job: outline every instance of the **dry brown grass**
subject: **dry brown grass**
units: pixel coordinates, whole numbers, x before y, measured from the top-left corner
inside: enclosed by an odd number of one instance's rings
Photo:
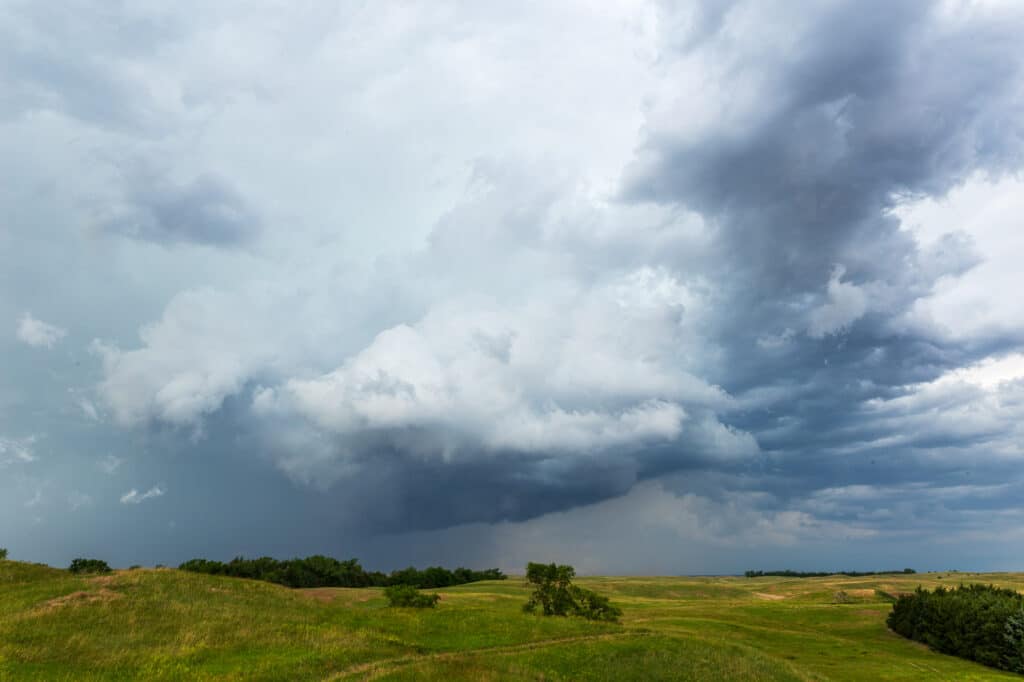
[[[90,590],[84,591],[78,591],[59,597],[49,600],[40,605],[36,610],[45,611],[50,611],[61,608],[88,604],[100,602],[108,602],[123,598],[124,594],[105,588],[94,591]]]
[[[323,587],[321,588],[309,588],[296,590],[298,593],[321,602],[328,603],[336,601],[346,604],[366,602],[379,595],[379,590],[372,589]]]

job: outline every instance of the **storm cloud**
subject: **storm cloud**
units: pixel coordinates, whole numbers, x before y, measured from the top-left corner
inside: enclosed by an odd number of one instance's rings
[[[0,233],[0,312],[18,332],[0,345],[11,361],[0,376],[0,529],[15,555],[64,560],[42,544],[71,534],[126,563],[245,553],[365,553],[369,562],[497,563],[513,569],[528,558],[564,558],[591,572],[738,571],[757,557],[813,568],[903,566],[915,555],[948,569],[933,541],[971,549],[979,568],[1006,567],[1021,559],[993,544],[1020,524],[1024,317],[1012,301],[1018,287],[1024,152],[1024,13],[1011,2],[658,3],[637,1],[503,9],[457,3],[281,12],[277,8],[151,11],[79,2],[61,22],[27,2],[0,11],[6,54],[0,124],[6,223]],[[131,547],[104,541],[103,526],[121,527]],[[676,541],[701,549],[696,556],[664,548]]]
[[[136,239],[168,244],[187,242],[217,246],[231,246],[245,243],[251,240],[259,229],[259,220],[236,191],[224,181],[214,176],[202,175],[182,185],[159,177],[150,177],[143,171],[140,177],[135,175],[127,182],[126,195],[122,202],[106,209],[105,214],[98,218],[96,224],[97,229]]]

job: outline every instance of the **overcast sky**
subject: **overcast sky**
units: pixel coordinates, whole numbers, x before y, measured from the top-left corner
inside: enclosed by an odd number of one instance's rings
[[[733,573],[749,569],[1024,569],[1024,7],[1016,0],[716,2],[569,0],[561,2],[150,2],[0,0],[0,542],[15,558],[61,564],[85,555],[119,564],[173,564],[197,556],[330,554],[387,570],[415,563],[520,569],[529,559],[573,563],[583,573]]]

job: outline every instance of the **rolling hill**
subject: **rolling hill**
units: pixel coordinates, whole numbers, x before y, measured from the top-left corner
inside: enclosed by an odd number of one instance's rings
[[[523,614],[520,609],[529,592],[521,579],[477,583],[437,591],[443,596],[436,610],[389,609],[379,588],[292,590],[267,583],[182,572],[174,569],[140,569],[82,578],[45,566],[0,560],[0,680],[449,680],[1013,680],[1022,678],[930,651],[890,632],[883,621],[891,607],[885,595],[943,584],[982,582],[1024,589],[1024,574],[933,574],[806,578],[665,577],[661,578],[583,578],[577,582],[610,597],[625,612],[620,624],[609,624]]]

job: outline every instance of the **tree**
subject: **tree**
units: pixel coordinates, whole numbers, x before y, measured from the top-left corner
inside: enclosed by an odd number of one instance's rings
[[[0,560],[6,560],[8,556],[8,550],[5,548],[0,548]]]
[[[72,573],[78,574],[85,573],[108,573],[112,570],[106,562],[102,560],[95,559],[76,558],[72,562],[68,570]]]
[[[573,585],[572,580],[575,576],[574,568],[568,565],[544,564],[530,562],[527,566],[527,581],[535,587],[533,594],[523,608],[526,613],[535,613],[539,606],[544,616],[559,616],[574,615],[593,620],[616,621],[621,614],[621,610],[611,604],[607,598],[589,590]]]
[[[530,562],[527,566],[526,578],[529,583],[535,586],[534,592],[523,609],[528,612],[534,612],[539,606],[545,616],[557,615],[564,616],[573,610],[575,603],[571,590],[571,582],[575,575],[574,567],[568,565],[544,564]]]

